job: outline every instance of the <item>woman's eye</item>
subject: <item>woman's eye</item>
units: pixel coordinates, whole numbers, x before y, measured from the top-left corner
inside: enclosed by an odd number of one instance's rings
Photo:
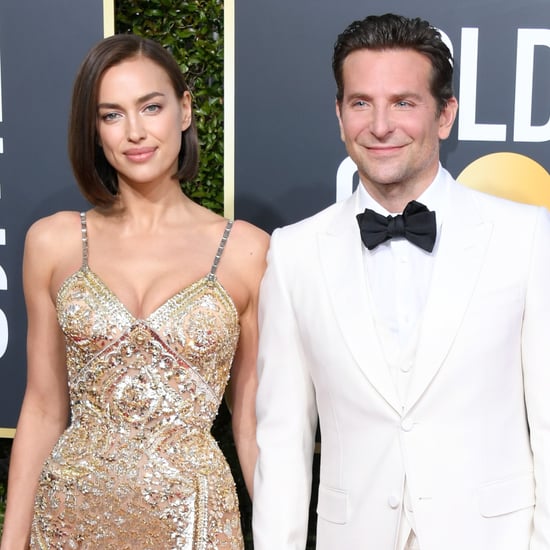
[[[102,120],[109,122],[113,121],[119,118],[120,116],[120,114],[115,112],[109,112],[111,113],[106,113],[102,115],[101,116]]]
[[[156,104],[150,104],[152,105],[147,105],[144,109],[145,112],[150,113],[154,113],[160,111],[161,107],[160,105]]]

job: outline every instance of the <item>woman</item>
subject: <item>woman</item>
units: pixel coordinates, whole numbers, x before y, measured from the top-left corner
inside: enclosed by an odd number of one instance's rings
[[[264,268],[268,236],[242,220],[232,223],[193,202],[181,192],[180,183],[197,175],[198,143],[189,92],[176,61],[157,43],[132,35],[117,35],[99,42],[84,59],[74,85],[69,135],[69,152],[75,176],[85,197],[95,206],[88,213],[62,212],[35,222],[27,234],[24,257],[24,288],[28,314],[28,381],[11,459],[7,510],[1,549],[36,548],[169,549],[243,548],[238,505],[230,470],[209,432],[232,370],[234,436],[246,484],[250,492],[256,453],[254,404],[257,336],[256,315],[258,288]]]

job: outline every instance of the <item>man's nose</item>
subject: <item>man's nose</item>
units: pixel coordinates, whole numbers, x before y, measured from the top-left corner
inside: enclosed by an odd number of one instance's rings
[[[377,107],[372,110],[370,128],[372,134],[379,138],[383,138],[387,134],[392,132],[394,128],[394,124],[393,117],[389,109],[385,107]]]

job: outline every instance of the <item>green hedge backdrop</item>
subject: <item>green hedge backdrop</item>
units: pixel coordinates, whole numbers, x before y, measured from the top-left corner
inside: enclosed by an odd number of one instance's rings
[[[176,1],[172,0],[120,0],[115,3],[115,33],[131,32],[151,38],[161,43],[170,50],[180,64],[192,91],[201,149],[201,167],[197,180],[184,186],[186,194],[206,206],[219,213],[223,213],[223,3],[217,0]]]

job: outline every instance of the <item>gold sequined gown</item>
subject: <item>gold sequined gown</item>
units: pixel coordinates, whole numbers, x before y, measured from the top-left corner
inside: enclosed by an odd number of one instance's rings
[[[35,504],[31,549],[153,550],[176,549],[243,549],[237,498],[230,470],[210,431],[225,389],[239,334],[238,314],[230,297],[216,278],[216,268],[231,228],[229,221],[209,274],[177,293],[145,319],[136,319],[88,266],[86,220],[82,213],[83,266],[63,283],[57,297],[58,320],[65,335],[71,406],[71,424],[58,441],[43,468]]]

